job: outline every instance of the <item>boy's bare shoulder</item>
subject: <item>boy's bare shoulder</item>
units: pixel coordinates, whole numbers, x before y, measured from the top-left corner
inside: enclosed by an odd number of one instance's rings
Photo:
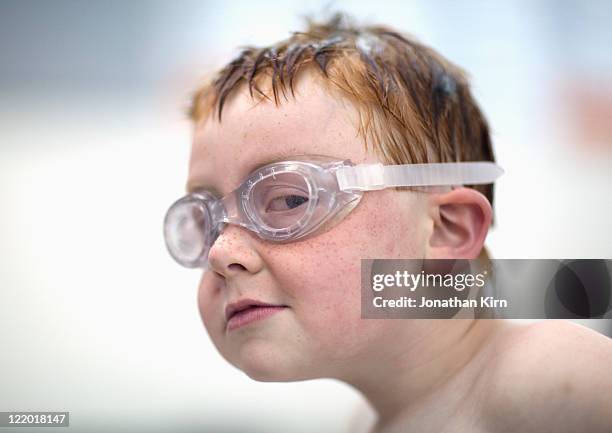
[[[491,354],[486,370],[482,374],[477,387],[482,399],[483,415],[486,430],[499,432],[508,431],[603,432],[612,432],[612,344],[612,340],[588,328],[567,321],[545,321],[534,324],[512,326],[498,337],[491,347]]]

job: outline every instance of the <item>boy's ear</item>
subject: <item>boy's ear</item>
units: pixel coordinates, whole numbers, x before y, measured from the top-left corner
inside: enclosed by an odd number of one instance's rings
[[[482,193],[470,188],[461,187],[446,193],[431,194],[428,208],[429,214],[433,222],[433,228],[426,246],[426,258],[455,258],[472,259],[477,258],[481,251],[492,219],[492,208],[488,200]]]

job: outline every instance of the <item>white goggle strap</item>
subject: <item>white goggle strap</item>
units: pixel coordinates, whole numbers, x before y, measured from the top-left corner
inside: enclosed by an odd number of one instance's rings
[[[486,184],[492,183],[504,173],[503,169],[495,163],[487,161],[477,162],[435,163],[397,165],[369,164],[361,164],[353,166],[339,168],[336,172],[339,188],[343,190],[358,190],[363,191],[384,189],[388,187],[411,186],[430,186]]]

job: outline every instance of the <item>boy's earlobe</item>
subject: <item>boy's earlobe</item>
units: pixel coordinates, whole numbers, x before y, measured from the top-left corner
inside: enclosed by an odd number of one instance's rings
[[[432,195],[430,200],[429,213],[433,223],[433,228],[426,247],[426,258],[454,258],[475,259],[480,253],[492,219],[492,208],[487,198],[479,192],[470,188],[461,187],[446,193]]]

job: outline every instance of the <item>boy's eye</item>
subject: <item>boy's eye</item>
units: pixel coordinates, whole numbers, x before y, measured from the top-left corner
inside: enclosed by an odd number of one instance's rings
[[[296,208],[300,206],[304,203],[308,201],[308,198],[300,195],[284,195],[273,199],[270,201],[265,211],[282,211],[291,210]]]

